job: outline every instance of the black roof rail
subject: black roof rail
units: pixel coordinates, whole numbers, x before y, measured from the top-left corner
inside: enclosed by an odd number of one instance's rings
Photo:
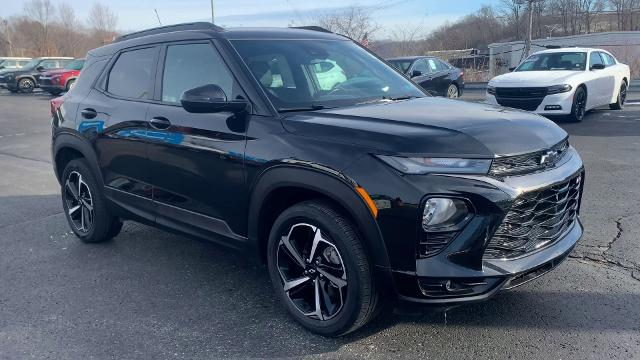
[[[114,42],[118,42],[137,38],[145,36],[177,31],[192,30],[204,30],[223,31],[223,28],[220,27],[209,22],[194,22],[192,23],[185,23],[158,27],[140,31],[127,34],[117,37]]]
[[[319,26],[294,26],[289,28],[298,29],[308,30],[326,33],[333,33],[333,32],[329,30]]]

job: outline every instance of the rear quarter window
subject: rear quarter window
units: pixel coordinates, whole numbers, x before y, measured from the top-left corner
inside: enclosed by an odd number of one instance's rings
[[[125,98],[138,99],[150,99],[152,96],[151,92],[153,81],[155,74],[154,70],[159,50],[155,47],[127,51],[120,54],[110,71],[107,79],[106,90],[111,94]]]

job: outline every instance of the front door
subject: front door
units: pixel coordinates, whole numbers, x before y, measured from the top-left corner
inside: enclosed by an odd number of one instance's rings
[[[213,44],[208,42],[167,44],[164,49],[156,82],[156,102],[150,105],[146,116],[149,125],[148,152],[153,182],[153,197],[157,204],[158,212],[156,220],[159,224],[214,240],[220,240],[214,234],[223,234],[226,245],[239,246],[244,238],[236,233],[245,231],[240,229],[241,219],[247,215],[243,205],[247,202],[243,156],[246,140],[244,123],[247,119],[229,112],[202,114],[189,113],[181,107],[180,98],[184,91],[207,84],[214,84],[223,89],[229,100],[245,96]]]

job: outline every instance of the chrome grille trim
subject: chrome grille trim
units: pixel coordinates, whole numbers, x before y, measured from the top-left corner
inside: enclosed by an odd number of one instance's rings
[[[543,189],[525,193],[516,199],[490,241],[485,251],[484,259],[512,259],[524,256],[551,245],[564,236],[577,222],[583,179],[582,172],[576,176],[570,179]]]
[[[566,155],[569,148],[568,140],[566,139],[548,149],[522,155],[504,157],[500,157],[493,160],[489,173],[490,176],[497,177],[502,177],[527,174],[545,170],[553,167]]]

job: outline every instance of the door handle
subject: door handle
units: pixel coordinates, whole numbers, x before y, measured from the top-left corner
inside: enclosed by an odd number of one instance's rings
[[[81,111],[81,116],[86,119],[92,119],[96,117],[97,115],[97,113],[95,109],[90,108],[86,108]]]
[[[152,127],[159,130],[164,130],[170,127],[171,125],[170,121],[167,119],[163,117],[155,117],[149,120],[149,122],[151,126]]]

